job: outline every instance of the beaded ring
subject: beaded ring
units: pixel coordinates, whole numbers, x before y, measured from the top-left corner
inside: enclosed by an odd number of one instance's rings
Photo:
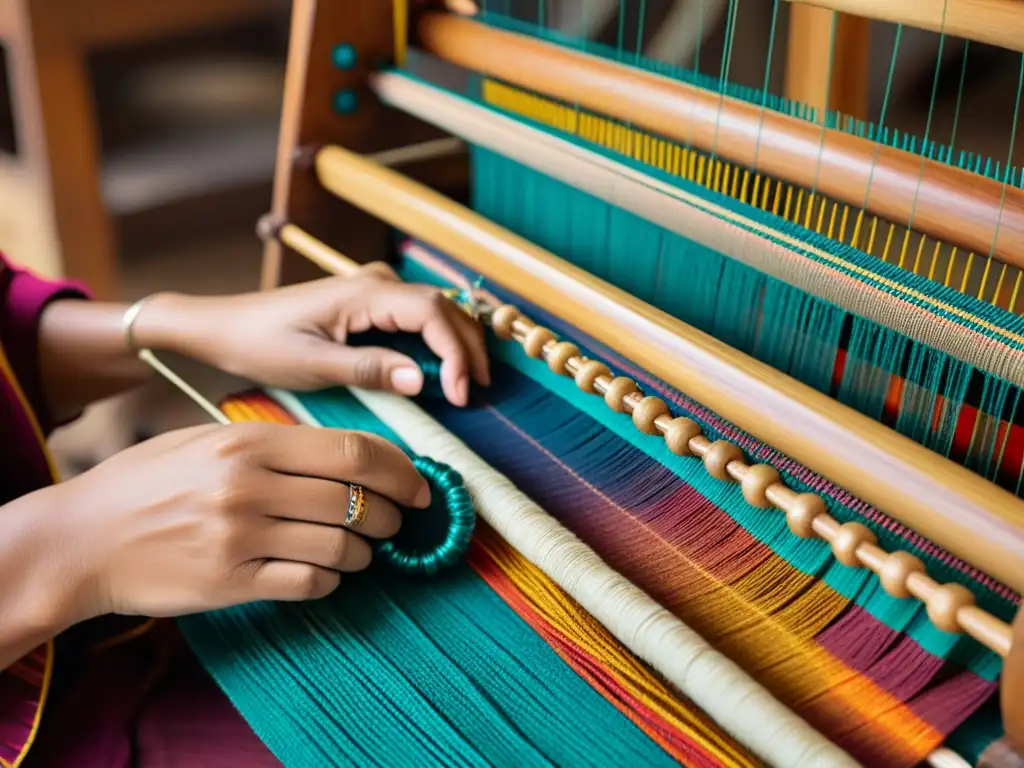
[[[475,526],[476,514],[470,494],[461,475],[451,467],[426,457],[413,455],[412,459],[415,466],[431,487],[434,499],[432,507],[439,506],[442,499],[448,515],[448,525],[443,541],[433,547],[419,551],[404,549],[393,540],[384,541],[377,550],[377,557],[393,569],[409,574],[433,575],[444,569],[458,564],[468,549]]]

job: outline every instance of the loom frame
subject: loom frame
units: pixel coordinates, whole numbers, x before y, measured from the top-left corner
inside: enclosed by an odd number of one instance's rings
[[[389,258],[386,223],[358,209],[367,207],[345,203],[327,190],[316,172],[319,148],[332,143],[361,154],[379,153],[442,137],[436,129],[397,110],[389,109],[375,96],[371,84],[372,74],[395,56],[397,36],[407,27],[430,31],[430,25],[473,25],[463,19],[441,18],[430,10],[408,22],[401,14],[404,3],[367,3],[356,13],[341,10],[343,4],[324,0],[294,0],[287,75],[271,210],[262,232],[266,240],[261,285],[265,289],[313,278],[330,269],[330,259],[325,256],[318,266],[285,245],[271,233],[287,223],[319,236],[362,263]],[[1004,667],[1001,689],[1007,741],[1024,756],[1024,610],[1014,620],[1014,645]],[[458,197],[468,184],[465,158],[448,150],[415,158],[404,170],[414,179]],[[331,50],[341,40],[356,46],[359,54],[353,66],[344,70],[331,65]],[[870,7],[872,0],[816,0],[809,4],[841,10]],[[340,115],[331,110],[336,96],[343,91],[355,95],[358,106],[350,115]],[[1021,237],[1024,233],[1024,204],[1019,212]],[[970,4],[979,0],[950,0]],[[360,192],[347,190],[348,197]],[[916,8],[926,1],[911,3]]]

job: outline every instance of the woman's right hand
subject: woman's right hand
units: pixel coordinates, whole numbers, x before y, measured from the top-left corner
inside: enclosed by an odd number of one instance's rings
[[[401,449],[376,436],[357,432],[298,426],[250,423],[227,426],[206,426],[169,433],[133,447],[50,491],[59,496],[52,508],[51,551],[70,563],[81,620],[108,613],[170,617],[260,600],[294,601],[324,597],[338,587],[340,574],[365,569],[371,561],[371,549],[365,538],[388,538],[396,533],[401,523],[397,505],[425,508],[430,502],[430,488]],[[349,482],[365,486],[366,514],[356,532],[343,528],[350,496]]]

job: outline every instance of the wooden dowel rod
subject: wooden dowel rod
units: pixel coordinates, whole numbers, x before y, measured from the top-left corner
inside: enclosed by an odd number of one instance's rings
[[[609,116],[764,173],[875,214],[983,256],[993,255],[1004,262],[1024,268],[1024,191],[969,172],[861,138],[804,121],[655,74],[449,14],[427,13],[419,18],[418,41],[429,52],[449,62]]]
[[[424,186],[342,148],[330,146],[317,153],[316,168],[321,184],[339,197],[409,234],[441,249],[488,279],[567,321],[742,428],[1019,592],[1024,590],[1024,502],[991,483],[859,413],[588,274]]]
[[[276,235],[280,241],[315,264],[326,272],[333,274],[349,276],[359,271],[359,264],[353,260],[345,256],[293,224],[284,224]]]
[[[787,0],[794,4],[808,5],[881,21],[889,22],[996,46],[1024,53],[1024,10],[1019,0]]]

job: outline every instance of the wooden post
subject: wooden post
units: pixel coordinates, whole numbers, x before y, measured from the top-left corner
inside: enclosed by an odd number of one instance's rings
[[[820,120],[828,108],[863,121],[868,118],[870,21],[864,18],[842,14],[823,8],[794,3],[790,8],[790,15],[785,86],[786,97],[817,109]]]

